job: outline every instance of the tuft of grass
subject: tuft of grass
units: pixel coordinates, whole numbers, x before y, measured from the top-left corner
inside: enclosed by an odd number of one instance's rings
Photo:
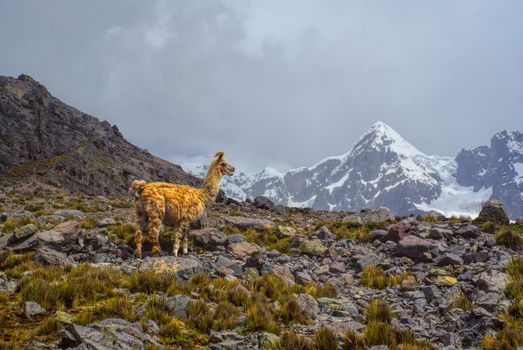
[[[516,250],[523,248],[523,238],[520,234],[509,229],[505,229],[507,230],[502,230],[498,231],[495,235],[496,244],[505,246],[511,249]]]
[[[506,269],[507,273],[511,278],[516,279],[523,279],[523,257],[512,257],[507,265]]]
[[[99,320],[102,320],[111,317],[116,317],[123,318],[130,321],[136,321],[138,318],[134,311],[134,305],[128,296],[116,296],[118,297],[111,298],[85,310],[75,317],[74,322],[83,325],[89,324]]]
[[[137,230],[136,226],[128,222],[124,222],[117,225],[111,225],[107,227],[107,230],[110,235],[114,235],[122,240],[128,245],[132,247],[135,247],[134,239],[136,230]]]
[[[338,343],[336,335],[332,329],[326,326],[322,326],[316,330],[313,336],[313,340],[314,348],[318,350],[327,350],[338,349]]]
[[[408,273],[404,273],[396,275],[392,274],[386,274],[381,267],[373,265],[369,265],[364,267],[361,274],[360,284],[364,286],[371,287],[379,289],[383,289],[394,285],[399,284],[408,276]]]
[[[245,311],[246,316],[245,325],[248,331],[265,331],[270,332],[275,334],[279,334],[280,330],[280,326],[276,320],[275,312],[271,304],[264,303],[258,300],[259,301],[254,301]]]
[[[496,230],[496,226],[493,222],[489,221],[486,221],[485,223],[481,225],[481,227],[482,231],[488,233],[493,234]]]
[[[148,271],[133,271],[130,275],[127,281],[126,287],[132,292],[140,292],[148,294],[151,294],[155,292],[167,292],[174,282],[173,281],[173,276],[166,273],[159,273],[152,271],[146,270]]]
[[[14,254],[10,249],[0,255],[0,270],[4,270],[4,271],[9,278],[13,278],[18,279],[22,276],[24,272],[34,269],[36,265],[34,264],[33,259],[35,254],[32,252],[21,254]]]
[[[92,229],[96,228],[96,219],[93,217],[88,217],[80,221],[80,227],[83,229]]]
[[[281,309],[280,312],[282,320],[286,323],[290,323],[297,322],[303,324],[310,324],[310,319],[307,311],[302,309],[297,302],[296,299],[292,298],[285,303]]]
[[[15,221],[11,218],[8,218],[4,223],[0,229],[1,232],[6,233],[10,233],[14,231],[17,227],[17,225]]]
[[[334,286],[328,283],[323,284],[309,283],[304,286],[304,288],[305,292],[317,299],[319,298],[326,297],[333,298],[337,297],[337,292]]]
[[[62,323],[53,316],[46,318],[38,327],[35,332],[37,336],[48,336],[57,334],[58,332],[62,327]]]
[[[236,319],[240,313],[239,308],[227,301],[219,302],[213,315],[213,320],[211,328],[216,331],[222,331],[220,330],[230,329],[236,326]]]
[[[53,310],[73,307],[92,302],[108,297],[115,296],[114,288],[118,287],[124,277],[122,273],[114,269],[93,267],[87,264],[82,264],[75,267],[69,267],[49,266],[36,268],[31,275],[21,280],[20,284],[22,300],[26,301],[30,300],[38,303],[47,310]]]
[[[463,310],[468,311],[472,310],[473,306],[471,302],[465,293],[461,290],[459,290],[459,291],[453,294],[451,298],[452,302],[451,300],[450,308],[458,308]]]
[[[394,315],[394,314],[390,306],[386,301],[379,299],[373,299],[366,309],[366,316],[367,322],[372,322],[374,321],[386,323],[390,323]]]
[[[343,340],[343,350],[363,350],[366,348],[365,343],[365,339],[364,341],[363,335],[351,329],[347,329],[347,330],[344,335]]]
[[[207,303],[201,300],[197,300],[189,303],[187,310],[188,318],[188,322],[197,329],[203,332],[207,332],[211,329],[213,322],[213,312],[210,307]]]
[[[396,337],[396,333],[393,327],[387,323],[376,321],[370,321],[364,329],[363,336],[366,346],[381,345],[387,345],[390,349],[395,349],[397,345]]]
[[[285,332],[281,337],[277,345],[279,348],[287,350],[314,350],[313,345],[310,340],[306,337],[292,332]]]

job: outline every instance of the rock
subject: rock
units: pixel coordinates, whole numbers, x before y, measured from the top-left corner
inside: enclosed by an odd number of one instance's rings
[[[204,271],[203,266],[199,258],[192,256],[182,257],[167,256],[163,257],[157,257],[149,258],[139,261],[137,268],[140,270],[152,270],[159,273],[164,273],[171,274],[182,280],[188,280],[194,275]]]
[[[0,224],[4,224],[7,221],[8,217],[7,213],[3,212],[1,213],[0,214]]]
[[[503,205],[500,201],[496,200],[489,200],[485,202],[478,216],[473,222],[482,223],[489,221],[498,224],[506,225],[510,222],[506,212],[503,207]]]
[[[327,249],[322,243],[319,239],[314,239],[312,240],[306,240],[302,241],[299,247],[299,248],[303,253],[316,256],[323,256]]]
[[[254,199],[254,203],[253,203],[256,208],[261,209],[270,210],[274,208],[274,204],[271,200],[266,197],[262,196],[258,196]]]
[[[82,326],[74,324],[68,324],[59,334],[61,338],[59,348],[73,348],[83,344],[87,345],[86,349],[98,349],[102,350],[109,349],[121,350],[136,349],[145,349],[147,345],[153,345],[159,348],[163,348],[159,342],[159,339],[144,332],[142,327],[139,322],[132,323],[123,319],[115,318],[110,318],[86,326]]]
[[[461,225],[460,226],[455,232],[455,234],[467,239],[476,238],[481,234],[481,231],[476,226],[466,223]]]
[[[200,246],[205,249],[210,250],[217,250],[217,246],[224,246],[227,240],[227,235],[221,231],[215,228],[205,228],[203,229],[190,231],[189,235],[194,241],[196,245]]]
[[[493,292],[489,292],[481,295],[474,301],[474,304],[487,310],[492,312],[496,311],[496,307],[498,306],[500,299],[500,295],[497,293]]]
[[[276,266],[271,269],[271,273],[280,278],[286,283],[291,285],[295,283],[293,274],[292,274],[287,266],[283,265],[280,265]]]
[[[439,290],[436,286],[432,285],[426,285],[421,287],[422,292],[423,292],[426,299],[429,303],[431,303],[435,300],[441,297],[441,294]]]
[[[61,251],[66,251],[70,250],[72,245],[75,244],[79,236],[80,230],[80,224],[76,221],[67,221],[59,224],[49,231],[38,232],[29,238],[18,244],[13,246],[13,250],[16,252],[24,251],[43,246],[47,246],[53,249]]]
[[[321,240],[332,240],[336,238],[336,237],[326,226],[322,226],[319,230],[313,233],[312,236],[317,238]]]
[[[166,303],[169,309],[174,316],[179,319],[183,320],[187,319],[187,312],[189,303],[193,300],[188,296],[181,294],[179,294],[172,297],[166,298]]]
[[[117,223],[115,219],[111,218],[104,218],[97,220],[96,225],[97,227],[104,228],[112,225],[116,225]]]
[[[27,318],[31,318],[37,315],[43,314],[47,311],[37,303],[32,301],[26,301],[24,304],[24,314]]]
[[[441,276],[437,276],[434,280],[434,284],[440,286],[450,286],[454,285],[458,282],[457,278],[456,278],[452,276],[440,275]]]
[[[420,238],[416,236],[411,235],[405,237],[399,241],[396,247],[396,255],[401,256],[408,257],[416,261],[430,261],[432,258],[430,253],[437,253],[438,249],[437,245],[428,240]]]
[[[55,211],[54,215],[60,216],[66,219],[70,219],[73,218],[81,220],[85,219],[85,215],[82,211],[73,209],[62,209],[64,210],[59,210]]]
[[[304,293],[302,294],[298,294],[296,298],[296,301],[300,308],[306,312],[309,316],[312,319],[316,319],[320,311],[318,303],[311,295]]]
[[[389,241],[398,242],[402,239],[410,235],[411,228],[411,224],[407,221],[404,220],[396,224],[391,225],[388,230],[387,234],[381,238],[381,241],[384,242]]]
[[[277,346],[280,339],[280,337],[274,334],[267,332],[263,332],[260,336],[260,349],[268,350],[273,349]]]
[[[36,220],[34,214],[29,211],[25,210],[20,210],[22,211],[17,211],[12,214],[11,216],[15,221],[23,219],[26,219],[32,221]]]
[[[147,332],[150,334],[157,334],[160,330],[160,328],[157,323],[153,320],[147,320],[146,329],[147,327]]]
[[[244,242],[240,243],[233,243],[228,245],[227,249],[230,254],[236,259],[243,259],[248,256],[260,251],[261,249],[257,244],[248,242]]]
[[[387,231],[386,230],[382,230],[378,229],[379,230],[372,230],[370,233],[370,237],[371,241],[377,240],[381,240],[387,235]]]
[[[74,261],[64,253],[53,250],[47,247],[43,247],[35,250],[34,261],[43,265],[52,265],[65,266],[74,264]]]
[[[452,235],[452,231],[448,229],[440,227],[433,227],[431,228],[430,228],[428,237],[432,239],[441,239],[447,237],[451,237]]]
[[[262,230],[269,228],[274,228],[275,224],[271,220],[263,219],[250,218],[237,216],[226,216],[224,219],[226,224],[228,224],[237,227],[242,230],[247,230],[245,229],[252,228]]]
[[[34,235],[38,230],[38,228],[33,224],[28,224],[24,226],[14,230],[14,231],[8,242],[10,244],[12,244],[17,243],[26,239]]]
[[[6,294],[10,294],[15,292],[17,288],[17,282],[14,280],[9,280],[5,273],[2,271],[0,271],[0,292]]]
[[[442,267],[452,265],[463,265],[463,259],[457,255],[452,253],[446,253],[445,255],[441,256],[438,260],[436,264],[436,266],[440,266]]]
[[[362,211],[360,213],[350,214],[343,218],[341,222],[348,223],[357,223],[361,224],[376,223],[380,223],[389,220],[393,219],[391,212],[388,208],[381,207],[379,208]]]
[[[279,238],[290,237],[295,236],[297,231],[296,230],[294,227],[290,226],[278,225],[277,227],[278,229],[277,233],[279,237]]]
[[[246,242],[246,238],[244,235],[238,234],[232,234],[227,236],[227,244],[238,243]]]
[[[56,311],[55,314],[55,318],[59,321],[66,324],[68,323],[72,323],[72,320],[73,316],[65,312],[61,311]]]

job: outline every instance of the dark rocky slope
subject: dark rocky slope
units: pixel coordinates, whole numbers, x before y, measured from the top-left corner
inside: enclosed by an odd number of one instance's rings
[[[22,75],[17,78],[0,76],[0,181],[4,183],[32,177],[74,191],[79,191],[90,194],[120,194],[125,193],[131,180],[135,178],[193,184],[197,183],[198,179],[185,173],[180,166],[169,163],[129,143],[116,127],[67,105],[51,95],[46,88],[27,75]]]

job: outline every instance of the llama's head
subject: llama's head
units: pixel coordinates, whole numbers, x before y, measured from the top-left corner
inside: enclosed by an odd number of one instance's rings
[[[217,151],[212,161],[211,166],[214,166],[220,174],[221,175],[231,175],[235,172],[235,167],[225,161],[224,152],[220,151]]]

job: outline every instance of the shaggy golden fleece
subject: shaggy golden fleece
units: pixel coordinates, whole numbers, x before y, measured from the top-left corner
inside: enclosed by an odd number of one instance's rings
[[[136,232],[135,237],[136,248],[135,255],[140,258],[142,254],[142,248],[143,230],[148,235],[152,246],[153,255],[159,255],[161,251],[158,240],[162,225],[175,229],[175,240],[172,253],[177,256],[181,243],[183,255],[188,253],[188,231],[190,223],[196,221],[202,216],[209,205],[214,202],[219,191],[221,178],[234,172],[234,167],[225,161],[224,153],[220,151],[215,154],[211,162],[205,179],[201,187],[197,188],[189,186],[162,182],[147,182],[140,180],[134,180],[130,188],[130,193],[134,200],[134,206],[139,228]]]

